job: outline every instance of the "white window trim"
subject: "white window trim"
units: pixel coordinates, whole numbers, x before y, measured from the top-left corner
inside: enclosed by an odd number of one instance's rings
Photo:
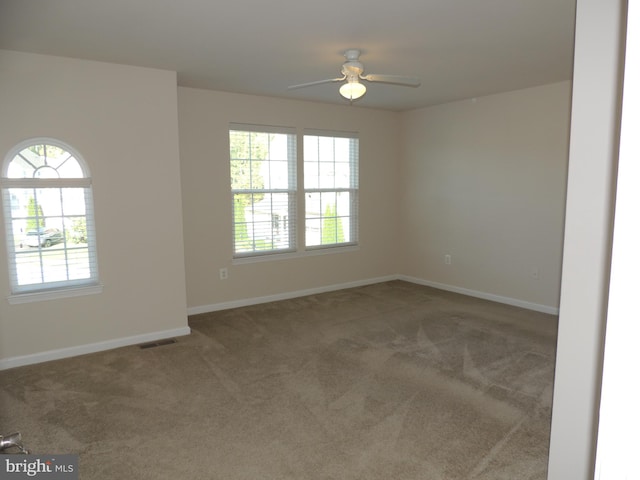
[[[296,223],[295,242],[290,249],[277,251],[235,253],[231,250],[231,265],[239,265],[284,260],[314,256],[338,254],[359,251],[360,247],[359,222],[360,213],[359,204],[359,179],[355,188],[342,188],[336,190],[356,192],[354,200],[358,206],[354,209],[356,213],[351,219],[352,229],[355,233],[354,241],[337,244],[306,246],[304,207],[304,194],[313,189],[305,190],[304,185],[304,162],[303,147],[305,135],[335,137],[353,139],[359,139],[359,134],[355,132],[305,128],[297,129],[293,127],[231,122],[228,126],[228,130],[249,131],[271,133],[283,133],[294,134],[296,138],[297,149],[295,169],[298,173],[298,180],[295,185],[303,185],[294,189],[300,205],[296,209]],[[356,175],[359,175],[359,165],[356,163]]]
[[[272,261],[277,260],[284,260],[307,257],[326,255],[330,255],[353,252],[360,250],[360,244],[340,244],[335,246],[330,245],[319,248],[312,247],[294,252],[281,253],[258,255],[243,257],[238,257],[232,258],[231,265],[239,265]]]
[[[290,254],[297,252],[299,240],[297,237],[298,231],[298,213],[297,215],[299,189],[298,186],[298,135],[295,127],[237,123],[231,122],[228,127],[228,132],[234,131],[279,134],[286,135],[290,137],[289,141],[293,142],[293,148],[290,149],[294,151],[293,165],[289,165],[290,184],[288,189],[264,189],[264,193],[286,193],[290,199],[290,207],[295,215],[293,220],[289,219],[290,225],[288,229],[289,240],[290,248],[259,251],[235,252],[235,247],[232,247],[232,253],[231,257],[233,262],[247,260],[251,261],[256,258],[280,256]],[[230,189],[232,196],[239,193],[253,193],[257,190],[249,189]],[[235,246],[235,216],[232,204],[232,241]],[[227,150],[230,151],[230,144]]]
[[[102,293],[103,289],[103,285],[101,284],[92,286],[64,287],[57,289],[45,290],[34,292],[20,293],[12,294],[7,297],[9,304],[21,304],[58,299],[61,298],[68,298]]]
[[[304,155],[302,155],[301,162],[303,164],[302,173],[303,177],[301,195],[306,200],[306,194],[310,192],[349,192],[351,195],[351,203],[352,215],[350,215],[350,226],[353,237],[352,241],[335,244],[306,245],[307,240],[305,234],[303,248],[310,256],[329,249],[326,253],[335,253],[337,248],[343,248],[348,249],[354,247],[358,247],[360,242],[359,225],[359,194],[360,190],[359,183],[359,143],[358,145],[358,154],[352,176],[351,181],[351,186],[347,188],[306,188],[304,184]],[[326,130],[305,128],[302,133],[301,140],[304,150],[304,140],[305,136],[330,137],[360,140],[358,132]],[[306,223],[306,219],[303,215],[303,230]]]
[[[32,145],[39,145],[44,144],[58,147],[72,154],[85,176],[81,178],[38,179],[38,186],[42,188],[59,188],[68,187],[89,189],[88,195],[90,199],[91,217],[95,221],[95,213],[93,204],[92,179],[85,161],[75,148],[65,142],[49,137],[35,137],[23,141],[13,147],[6,155],[2,165],[2,171],[0,177],[0,188],[6,216],[11,207],[4,194],[9,188],[34,188],[33,179],[7,178],[9,165],[17,153]],[[9,304],[20,304],[101,293],[104,287],[99,281],[99,274],[97,260],[96,234],[94,229],[92,237],[94,242],[93,254],[96,255],[95,274],[92,279],[60,282],[60,284],[53,283],[24,287],[18,286],[10,271],[9,276],[12,291],[7,297]],[[15,246],[12,239],[5,230],[5,237],[7,245],[7,255],[13,255],[15,251]]]

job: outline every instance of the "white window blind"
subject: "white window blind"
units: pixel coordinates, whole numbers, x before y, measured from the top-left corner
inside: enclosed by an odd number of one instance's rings
[[[13,294],[30,293],[98,284],[98,273],[91,179],[87,166],[78,154],[70,146],[53,139],[35,139],[20,144],[10,151],[4,161],[1,181],[8,254],[9,273]]]
[[[356,134],[337,132],[323,132],[307,130],[304,136],[304,180],[305,202],[305,244],[308,250],[336,246],[355,245],[358,241],[358,171],[359,141]]]
[[[296,138],[295,129],[283,127],[272,127],[259,125],[231,124],[229,133],[231,185],[233,201],[233,253],[235,258],[296,251]]]

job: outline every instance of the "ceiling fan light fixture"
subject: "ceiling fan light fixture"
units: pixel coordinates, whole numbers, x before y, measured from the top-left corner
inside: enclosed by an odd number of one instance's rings
[[[364,66],[359,60],[360,50],[356,49],[349,49],[344,52],[344,56],[346,60],[342,65],[340,77],[327,79],[289,86],[288,89],[295,89],[329,83],[347,81],[338,88],[341,96],[352,102],[360,98],[366,93],[367,89],[360,81],[375,82],[418,88],[421,83],[419,78],[390,74],[368,74],[364,75]]]
[[[355,100],[363,96],[366,92],[366,86],[356,80],[351,80],[341,86],[339,90],[340,94],[345,98],[351,101]]]

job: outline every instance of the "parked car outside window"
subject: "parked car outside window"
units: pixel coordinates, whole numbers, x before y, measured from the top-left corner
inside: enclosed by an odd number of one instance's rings
[[[63,241],[63,234],[59,229],[53,228],[39,228],[38,230],[34,230],[27,232],[25,242],[26,245],[32,247],[49,247],[52,245],[59,243]]]

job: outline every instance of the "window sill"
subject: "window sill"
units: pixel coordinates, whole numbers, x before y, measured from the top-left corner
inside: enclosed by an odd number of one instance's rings
[[[92,285],[92,286],[68,288],[36,292],[20,293],[11,295],[7,297],[9,304],[20,304],[64,298],[74,297],[95,294],[102,293],[103,289],[103,285]]]
[[[232,265],[237,265],[262,262],[300,258],[312,256],[327,255],[359,251],[359,244],[354,245],[350,245],[331,247],[310,247],[309,249],[301,251],[284,253],[273,253],[260,255],[239,257],[232,259]]]

